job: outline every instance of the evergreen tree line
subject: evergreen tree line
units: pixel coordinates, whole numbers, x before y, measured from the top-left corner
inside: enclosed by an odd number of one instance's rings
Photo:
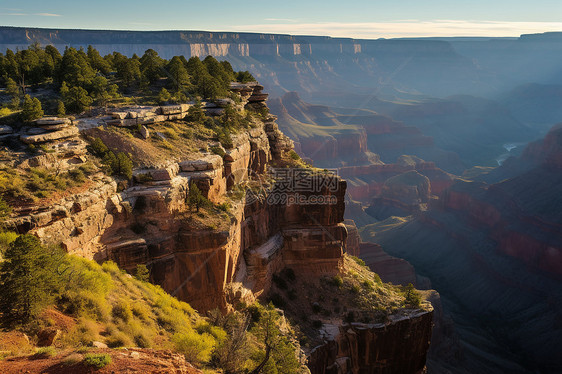
[[[58,114],[83,112],[91,105],[103,105],[122,94],[138,93],[145,95],[158,94],[159,101],[183,101],[196,97],[211,99],[227,96],[230,82],[234,81],[247,82],[255,79],[247,71],[235,72],[228,61],[219,61],[210,55],[201,61],[198,57],[192,57],[188,60],[182,56],[176,56],[169,60],[161,58],[155,50],[149,49],[140,57],[135,54],[130,59],[117,51],[102,57],[96,49],[90,46],[86,50],[67,47],[62,55],[55,47],[49,45],[43,48],[36,44],[24,50],[13,51],[8,49],[5,54],[0,53],[0,83],[6,88],[6,92],[11,98],[10,106],[14,109],[22,108],[29,88],[51,83],[62,96],[57,108]]]

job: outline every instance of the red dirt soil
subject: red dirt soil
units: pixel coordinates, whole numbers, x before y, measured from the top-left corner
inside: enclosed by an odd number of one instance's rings
[[[44,357],[38,358],[31,356],[11,358],[0,361],[0,374],[18,374],[22,373],[35,374],[88,374],[92,373],[101,374],[124,373],[152,373],[163,374],[167,373],[188,374],[203,374],[200,370],[196,369],[186,361],[183,355],[173,353],[169,351],[161,351],[149,349],[90,349],[88,353],[103,353],[111,355],[111,363],[104,368],[96,369],[86,365],[81,361],[84,355],[71,351],[60,352],[53,357]],[[64,361],[70,356],[74,358],[73,362]]]

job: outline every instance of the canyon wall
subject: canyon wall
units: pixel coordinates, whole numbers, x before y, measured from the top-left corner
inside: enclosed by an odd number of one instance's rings
[[[310,355],[309,366],[312,374],[336,374],[357,373],[371,374],[394,373],[413,373],[420,374],[424,372],[426,358],[432,327],[432,312],[421,312],[415,315],[396,319],[387,324],[371,324],[353,323],[339,327],[340,331],[336,339],[314,349]],[[403,348],[404,344],[410,348],[406,352]]]
[[[375,240],[391,255],[404,258],[414,266],[417,273],[429,278],[433,286],[438,289],[445,309],[453,319],[461,348],[462,355],[457,366],[469,372],[492,370],[515,372],[539,371],[544,372],[558,372],[560,368],[557,350],[545,342],[555,342],[562,332],[557,322],[562,310],[560,287],[562,265],[559,186],[562,182],[559,164],[560,154],[560,126],[555,126],[545,138],[530,145],[520,158],[513,158],[497,169],[479,178],[488,182],[470,182],[458,180],[441,194],[440,199],[432,201],[428,210],[418,214],[411,220],[386,231],[376,233]]]
[[[269,116],[258,126],[233,135],[233,147],[222,157],[207,153],[190,160],[170,160],[158,167],[134,169],[132,183],[123,190],[123,184],[99,173],[92,176],[81,192],[60,200],[49,206],[33,206],[18,212],[19,216],[8,223],[20,233],[32,233],[48,244],[61,244],[66,251],[102,262],[110,259],[129,272],[134,272],[138,264],[145,264],[150,271],[151,281],[162,286],[165,290],[202,312],[217,308],[227,311],[240,302],[251,303],[259,297],[266,298],[275,274],[288,267],[310,278],[332,277],[343,270],[348,233],[344,220],[346,181],[325,170],[308,168],[294,170],[285,166],[273,171],[272,167],[291,159],[292,142],[278,129],[274,116]],[[340,342],[349,340],[349,328],[342,328],[334,337],[341,349],[334,357],[337,361],[346,356],[352,372],[384,372],[391,370],[418,372],[423,369],[431,331],[431,310],[425,310],[418,316],[403,318],[391,314],[392,323],[380,326],[353,326],[357,340],[347,347]],[[218,203],[231,196],[231,207],[226,211],[207,218],[208,222],[196,220],[187,203],[191,187],[194,183],[212,203]],[[321,361],[315,355],[309,363],[316,368],[332,365],[332,355]],[[101,130],[95,128],[83,130],[84,135],[98,136]],[[247,183],[245,197],[237,199],[238,187]],[[286,186],[297,177],[300,188]],[[333,350],[331,341],[324,349]],[[401,339],[407,336],[406,345]],[[382,361],[377,358],[386,355]]]

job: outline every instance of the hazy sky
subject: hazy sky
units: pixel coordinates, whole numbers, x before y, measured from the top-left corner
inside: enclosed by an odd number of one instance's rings
[[[517,36],[521,34],[549,31],[562,31],[562,0],[394,0],[276,0],[217,0],[211,1],[171,0],[167,1],[141,0],[94,0],[90,1],[74,0],[0,0],[0,26],[144,30],[195,30],[263,32],[367,38],[415,36]]]

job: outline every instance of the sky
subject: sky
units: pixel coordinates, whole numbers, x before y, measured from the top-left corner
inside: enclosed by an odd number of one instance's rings
[[[0,0],[0,26],[133,30],[195,30],[274,33],[301,35],[326,35],[330,36],[374,39],[378,38],[440,36],[518,36],[522,34],[552,31],[562,31],[562,0],[469,0],[337,0],[216,0],[210,1],[172,0],[163,1],[133,0],[95,0],[91,1],[73,0]]]

